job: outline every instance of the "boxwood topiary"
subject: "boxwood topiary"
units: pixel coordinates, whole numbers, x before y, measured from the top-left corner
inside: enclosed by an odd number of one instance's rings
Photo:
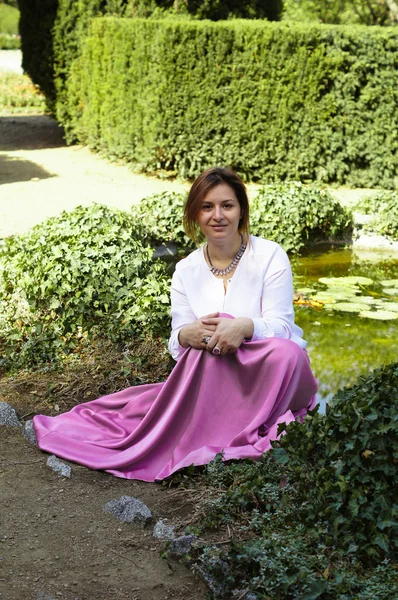
[[[267,185],[262,188],[251,203],[250,209],[251,233],[279,242],[287,252],[297,252],[306,245],[322,241],[348,240],[352,232],[353,223],[352,214],[341,206],[337,199],[333,198],[327,191],[313,187],[306,186],[300,183],[294,182],[286,184]]]

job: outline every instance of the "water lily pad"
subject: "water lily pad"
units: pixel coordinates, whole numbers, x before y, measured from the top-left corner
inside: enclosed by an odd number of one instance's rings
[[[383,304],[383,308],[388,311],[398,312],[398,302],[384,302]]]
[[[352,281],[350,281],[348,277],[323,277],[318,280],[318,281],[330,287],[333,286],[335,287],[346,288],[356,287],[357,283]]]
[[[316,290],[313,288],[308,288],[304,287],[296,290],[296,293],[306,295],[312,294]]]
[[[398,287],[396,288],[383,288],[383,293],[387,294],[388,295],[398,295]]]
[[[386,311],[380,310],[378,311],[363,311],[359,313],[359,316],[366,318],[369,318],[379,320],[389,320],[398,319],[398,312]]]
[[[357,297],[355,293],[351,293],[344,290],[335,290],[331,290],[321,291],[311,297],[312,300],[319,301],[325,303],[333,303],[337,301],[355,301]]]
[[[398,279],[390,279],[388,280],[384,280],[380,282],[382,286],[384,286],[388,288],[391,287],[398,287]]]
[[[336,310],[346,312],[359,313],[364,310],[364,304],[360,303],[348,302],[340,302],[333,305],[333,310]]]
[[[349,287],[357,285],[369,285],[373,283],[372,279],[366,277],[356,276],[350,276],[346,277],[323,277],[318,280],[322,283],[329,286],[336,286]]]
[[[367,305],[384,304],[384,302],[382,303],[378,303],[376,299],[371,296],[356,296],[355,298],[355,302],[358,303],[366,304]]]

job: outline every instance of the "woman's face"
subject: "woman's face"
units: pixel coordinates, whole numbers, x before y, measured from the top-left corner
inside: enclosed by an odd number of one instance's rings
[[[197,218],[197,222],[207,240],[219,241],[233,239],[237,235],[242,212],[239,202],[233,189],[228,184],[219,184],[210,190],[206,196],[202,199],[201,206]]]

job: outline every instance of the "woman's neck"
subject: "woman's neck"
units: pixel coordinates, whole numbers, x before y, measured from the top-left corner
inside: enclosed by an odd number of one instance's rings
[[[242,243],[242,235],[237,232],[238,234],[231,239],[221,240],[207,240],[208,249],[211,256],[212,261],[224,262],[228,262],[232,260],[236,255],[239,250]]]

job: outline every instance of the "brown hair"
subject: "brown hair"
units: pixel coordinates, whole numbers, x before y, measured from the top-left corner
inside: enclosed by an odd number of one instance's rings
[[[233,189],[238,200],[242,212],[242,216],[239,222],[239,231],[249,238],[249,204],[245,186],[241,178],[233,171],[224,167],[214,167],[205,171],[199,175],[192,185],[185,205],[183,223],[186,234],[197,243],[200,241],[200,234],[197,222],[197,217],[201,208],[201,203],[210,190],[221,184],[227,184]]]

